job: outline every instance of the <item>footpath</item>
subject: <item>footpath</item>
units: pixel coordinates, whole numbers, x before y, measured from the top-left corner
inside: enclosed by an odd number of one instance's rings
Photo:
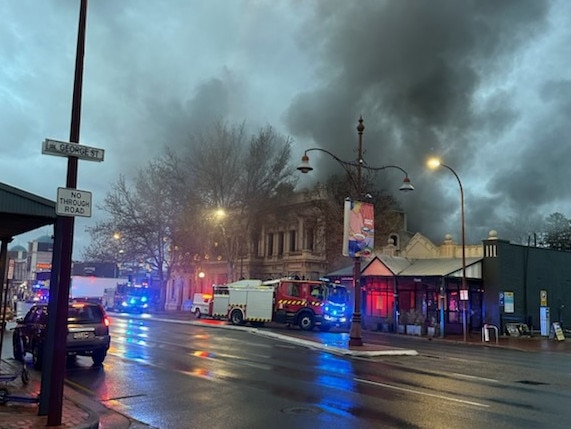
[[[340,355],[363,357],[407,355],[419,354],[412,348],[393,347],[390,342],[397,334],[382,333],[363,329],[364,346],[350,346],[348,334],[336,332],[309,336],[294,329],[284,329],[283,325],[263,329],[233,326],[225,322],[203,319],[197,320],[187,312],[168,313],[153,314],[151,319],[187,324],[198,324],[214,328],[246,330],[256,334]],[[31,372],[28,385],[23,383],[21,371],[23,367],[11,357],[11,348],[4,344],[0,362],[0,429],[35,429],[46,428],[47,416],[38,416],[38,405],[32,400],[38,396],[40,385],[39,373]],[[54,428],[98,429],[150,429],[146,425],[114,411],[74,389],[64,385],[62,409],[62,424]],[[560,341],[539,336],[523,337],[502,336],[498,338],[493,337],[487,342],[482,341],[482,336],[478,333],[472,333],[465,338],[461,335],[448,335],[444,338],[432,338],[431,341],[466,344],[482,347],[494,347],[514,349],[531,352],[554,352],[571,354],[571,339]],[[414,345],[416,341],[427,340],[426,336],[412,338],[406,343]],[[11,400],[15,396],[24,397],[23,401]],[[5,341],[11,335],[5,331]]]

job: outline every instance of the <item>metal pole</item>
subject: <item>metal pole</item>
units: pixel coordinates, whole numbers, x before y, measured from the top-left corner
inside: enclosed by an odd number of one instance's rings
[[[355,256],[354,259],[354,265],[353,269],[355,298],[354,301],[354,310],[351,324],[349,344],[351,346],[363,346],[362,334],[361,311],[361,260],[359,256]],[[357,125],[358,137],[358,148],[357,171],[357,198],[361,198],[362,192],[362,183],[361,168],[363,160],[362,159],[362,136],[365,128],[362,117],[360,117],[358,127]]]
[[[57,308],[54,326],[55,335],[52,371],[53,375],[49,396],[49,406],[46,426],[60,426],[62,419],[63,393],[67,338],[67,324],[69,293],[71,273],[74,226],[74,217],[64,217],[61,221],[61,260],[59,280],[58,285]],[[82,88],[85,44],[85,35],[88,0],[81,0],[78,28],[74,83],[70,131],[70,142],[79,144],[80,132]],[[77,182],[78,159],[74,157],[68,157],[66,188],[76,188]]]
[[[7,274],[8,270],[7,261],[8,243],[12,242],[12,237],[11,237],[1,239],[0,254],[0,275],[2,280],[0,286],[0,356],[3,344],[4,334],[7,310],[8,298],[8,287]]]
[[[465,231],[465,224],[464,201],[464,192],[462,184],[460,179],[456,171],[449,166],[444,164],[440,164],[444,167],[450,170],[456,178],[459,185],[461,200],[461,235],[462,257],[462,275],[461,290],[467,290],[466,271],[466,254]],[[469,300],[462,300],[462,304],[463,312],[462,316],[463,324],[463,339],[466,343],[467,339],[467,331],[466,310],[466,306]]]
[[[464,194],[463,187],[459,178],[457,174],[454,172],[459,184],[461,196],[461,228],[462,262],[462,289],[465,290],[468,295],[469,300],[469,291],[467,290],[466,275],[466,254],[465,231],[465,224],[464,201]],[[467,340],[467,328],[466,311],[466,307],[468,303],[468,300],[464,300],[463,305],[463,339],[465,343]]]

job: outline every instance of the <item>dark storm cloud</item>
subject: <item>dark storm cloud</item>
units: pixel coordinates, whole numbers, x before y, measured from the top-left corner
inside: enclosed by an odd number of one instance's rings
[[[81,143],[107,150],[104,163],[80,162],[77,188],[92,191],[96,206],[121,173],[132,177],[167,146],[184,147],[191,136],[218,120],[246,124],[252,131],[269,124],[279,132],[294,137],[294,151],[316,145],[332,151],[344,159],[355,159],[357,119],[363,114],[365,158],[370,165],[398,164],[409,171],[417,191],[400,198],[409,215],[411,231],[419,230],[437,241],[446,233],[459,234],[459,195],[454,177],[447,171],[426,172],[425,157],[435,153],[460,174],[466,191],[467,231],[471,241],[477,242],[493,227],[503,236],[503,218],[535,218],[527,211],[562,211],[571,216],[571,188],[566,187],[566,160],[571,158],[569,139],[571,4],[568,0],[539,1],[431,0],[320,0],[306,1],[276,0],[98,0],[89,2],[82,107]],[[55,0],[0,1],[0,99],[0,124],[3,134],[0,180],[47,198],[55,198],[57,188],[65,182],[65,159],[40,154],[41,141],[46,138],[68,139],[79,2]],[[379,185],[386,189],[398,186],[401,176],[397,170],[378,172]],[[105,214],[97,210],[91,219],[77,219],[77,235]],[[328,174],[340,167],[322,160]]]
[[[301,142],[322,147],[347,160],[355,159],[357,118],[362,114],[365,121],[364,144],[367,162],[373,166],[397,164],[409,171],[417,191],[401,199],[409,215],[409,229],[422,232],[438,242],[449,231],[459,242],[459,187],[453,175],[444,169],[428,173],[424,165],[429,155],[437,155],[457,172],[464,184],[466,199],[467,234],[473,243],[485,238],[489,229],[501,229],[509,210],[521,210],[530,204],[551,202],[557,195],[544,189],[551,172],[547,165],[557,166],[569,158],[569,144],[551,152],[544,150],[567,129],[564,122],[533,131],[521,145],[527,149],[500,148],[522,118],[524,106],[508,85],[512,69],[522,71],[522,54],[550,29],[548,17],[550,3],[534,1],[466,1],[446,0],[424,1],[330,1],[317,3],[314,15],[306,24],[306,31],[300,44],[312,54],[323,83],[319,88],[298,95],[288,110],[287,120],[291,131]],[[563,97],[553,83],[543,88],[542,97],[556,99],[551,103],[562,103]],[[487,158],[486,152],[505,156],[504,162]],[[394,176],[379,177],[385,188]],[[479,194],[486,189],[488,196]]]
[[[97,0],[88,3],[82,106],[81,143],[105,149],[105,163],[79,163],[78,188],[93,192],[94,206],[99,205],[120,174],[132,177],[168,146],[182,146],[188,143],[190,134],[196,133],[218,119],[234,123],[246,122],[254,128],[275,122],[297,86],[297,77],[302,74],[297,49],[287,32],[294,32],[298,26],[288,1],[261,2],[214,0],[159,0],[143,2],[138,0]],[[2,181],[51,199],[55,198],[57,187],[65,183],[65,159],[40,155],[41,141],[45,138],[68,140],[79,7],[78,1],[52,1],[20,0],[16,2],[0,2],[0,56],[2,63],[0,70],[0,124],[5,136],[2,146]],[[92,219],[76,219],[76,250],[85,246],[84,225],[91,225],[105,214],[95,209]],[[276,70],[285,73],[285,80]]]

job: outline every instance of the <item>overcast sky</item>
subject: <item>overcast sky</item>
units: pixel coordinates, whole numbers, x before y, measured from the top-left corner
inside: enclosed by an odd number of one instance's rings
[[[294,162],[298,161],[306,147],[321,147],[348,161],[356,158],[357,120],[363,115],[365,159],[373,167],[395,163],[409,172],[416,191],[397,196],[408,215],[410,231],[419,231],[438,244],[447,232],[460,241],[460,191],[454,175],[445,169],[430,171],[425,167],[428,156],[437,155],[457,173],[464,187],[467,242],[478,243],[494,228],[504,239],[513,233],[514,219],[526,229],[525,221],[559,211],[571,218],[571,186],[567,186],[571,152],[571,2],[531,0],[356,0],[91,0],[88,9],[80,143],[105,149],[104,163],[79,161],[78,189],[91,191],[97,206],[120,174],[133,175],[166,146],[180,147],[188,142],[188,136],[217,119],[246,124],[253,130],[268,124],[294,140]],[[43,139],[69,140],[79,0],[0,0],[0,125],[1,135],[0,181],[55,201],[57,187],[65,187],[66,159],[40,154]],[[79,259],[88,239],[84,228],[104,216],[95,206],[92,218],[76,218],[74,258]],[[302,187],[341,169],[336,163],[310,153],[317,169],[299,182]],[[379,186],[399,188],[402,176],[396,169],[378,172]],[[51,232],[50,227],[14,238],[12,246]]]

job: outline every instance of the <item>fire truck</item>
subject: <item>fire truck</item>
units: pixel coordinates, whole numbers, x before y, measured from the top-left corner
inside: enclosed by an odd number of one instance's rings
[[[157,292],[146,285],[140,285],[129,282],[118,284],[115,288],[111,288],[105,289],[102,301],[103,306],[108,310],[122,312],[136,312],[140,313],[147,312],[154,309],[157,299]]]
[[[347,304],[347,292],[343,286],[321,281],[289,279],[278,279],[264,282],[260,281],[245,280],[213,288],[212,317],[226,317],[232,324],[241,325],[248,322],[254,326],[260,326],[265,322],[271,321],[296,326],[303,330],[309,331],[316,327],[325,332],[336,326],[343,326],[348,323]]]

